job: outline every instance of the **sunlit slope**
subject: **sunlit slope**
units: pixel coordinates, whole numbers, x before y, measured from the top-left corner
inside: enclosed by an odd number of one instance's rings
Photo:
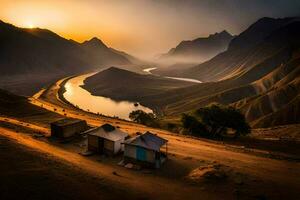
[[[296,59],[287,64],[282,66],[262,79],[257,81],[252,84],[259,94],[251,98],[240,101],[234,104],[239,108],[245,113],[247,118],[254,126],[261,127],[291,123],[299,123],[300,121],[299,99],[300,89],[300,59],[296,57]]]

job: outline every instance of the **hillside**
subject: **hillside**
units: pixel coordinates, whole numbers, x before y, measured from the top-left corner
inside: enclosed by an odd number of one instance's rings
[[[240,109],[245,114],[248,121],[255,127],[266,127],[278,125],[300,123],[299,118],[299,68],[300,67],[299,56],[300,41],[298,36],[300,33],[300,21],[296,18],[277,19],[263,18],[251,26],[232,41],[229,48],[226,52],[220,54],[211,60],[201,65],[186,70],[181,76],[189,74],[194,78],[204,77],[207,82],[187,88],[170,91],[152,98],[160,100],[155,102],[160,104],[167,116],[176,116],[183,112],[188,112],[194,109],[216,102],[224,104],[231,104]]]
[[[59,78],[73,74],[80,73],[106,65],[115,64],[130,64],[130,61],[124,56],[118,53],[104,44],[98,39],[94,38],[81,44],[77,42],[63,38],[49,30],[36,28],[32,29],[20,28],[14,26],[0,21],[0,74],[1,79],[0,83],[0,87],[14,92],[20,94],[27,95],[31,95],[38,89]]]
[[[218,103],[235,106],[241,110],[253,127],[267,127],[279,125],[292,124],[300,123],[299,118],[299,62],[299,57],[300,41],[298,36],[300,33],[300,22],[298,18],[288,18],[280,19],[262,18],[252,25],[233,40],[229,46],[228,50],[216,56],[209,61],[197,66],[191,67],[186,70],[180,70],[179,66],[172,70],[166,71],[167,76],[177,75],[180,77],[191,77],[206,81],[205,83],[175,89],[144,97],[141,102],[147,105],[155,105],[159,107],[167,118],[174,119],[178,119],[181,113],[189,112],[212,103]]]
[[[113,67],[112,67],[88,78],[84,81],[85,85],[83,87],[95,95],[111,97],[111,98],[119,100],[127,100],[138,101],[142,102],[149,96],[158,94],[172,89],[185,87],[188,86],[193,85],[196,83],[174,80],[152,75],[144,75]]]
[[[169,62],[198,62],[202,62],[208,60],[227,49],[229,43],[234,37],[226,31],[222,31],[222,32],[209,35],[208,37],[197,38],[197,39],[187,41],[183,41],[174,48],[170,49],[168,53],[161,55],[159,59],[160,61]]]
[[[48,128],[50,123],[52,122],[63,118],[63,116],[40,107],[35,105],[31,104],[27,98],[13,94],[4,90],[0,90],[0,118],[5,117],[3,118],[7,117],[15,119],[20,120],[23,122],[33,123],[42,127],[46,127]]]

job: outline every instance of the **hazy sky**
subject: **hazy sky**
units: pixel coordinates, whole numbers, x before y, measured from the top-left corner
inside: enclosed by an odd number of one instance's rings
[[[259,18],[266,16],[271,17],[300,16],[300,0],[0,0],[0,19],[14,24],[18,26],[29,27],[38,27],[50,29],[64,37],[82,41],[89,39],[94,36],[98,37],[108,45],[135,55],[149,57],[159,53],[165,52],[182,40],[193,39],[202,36],[206,36],[212,33],[221,31],[225,29],[233,34],[238,34]]]

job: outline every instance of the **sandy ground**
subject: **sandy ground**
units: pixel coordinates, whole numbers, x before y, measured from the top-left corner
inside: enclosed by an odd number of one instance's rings
[[[69,163],[64,162],[50,154],[29,147],[20,143],[20,140],[0,136],[0,172],[1,170],[0,177],[1,182],[0,187],[0,199],[6,200],[19,199],[29,200],[42,199],[48,200],[63,199],[116,199],[124,193],[128,193],[123,199],[136,199],[133,194],[125,190],[126,188],[114,187],[107,181],[99,177],[90,175],[83,171],[78,167]]]
[[[75,147],[77,144],[61,144],[50,141],[46,138],[36,139],[32,137],[35,130],[30,131],[24,130],[19,127],[12,127],[0,128],[0,136],[22,145],[38,156],[42,156],[42,159],[51,159],[59,161],[55,168],[62,174],[66,173],[65,166],[69,165],[73,166],[70,173],[74,170],[78,170],[82,173],[74,176],[74,182],[82,176],[89,180],[92,176],[105,181],[103,183],[112,188],[116,188],[116,194],[123,189],[132,194],[133,198],[166,199],[199,199],[200,195],[204,199],[258,199],[262,197],[269,199],[279,199],[283,198],[291,199],[299,196],[299,163],[281,160],[277,160],[240,153],[235,152],[213,145],[201,143],[194,143],[190,140],[184,141],[177,141],[187,143],[184,149],[178,149],[170,146],[172,152],[167,163],[159,170],[143,170],[137,171],[126,169],[116,164],[122,159],[121,157],[111,158],[104,158],[100,156],[84,157],[78,154],[82,149]],[[200,177],[199,181],[193,182],[186,180],[189,173],[199,167],[211,166],[212,165],[218,165],[226,172],[227,179],[203,179]],[[9,174],[16,177],[20,173],[25,173],[25,177],[31,174],[30,170],[25,172],[16,168],[16,175],[13,173]],[[39,167],[52,167],[42,161]],[[98,189],[94,192],[105,193],[105,190]],[[19,168],[23,168],[22,163],[18,163]],[[81,195],[86,195],[83,189]],[[28,192],[25,186],[24,192]],[[1,157],[2,161],[6,159]],[[103,181],[99,182],[100,186]],[[18,158],[14,158],[21,162]]]
[[[116,191],[124,189],[132,194],[134,198],[151,199],[269,199],[300,199],[300,165],[298,157],[285,155],[275,157],[268,151],[242,148],[242,147],[186,137],[128,122],[87,113],[74,108],[57,99],[57,91],[60,83],[56,83],[51,88],[36,95],[30,99],[32,103],[63,115],[87,120],[90,125],[98,126],[104,123],[111,123],[132,134],[149,130],[169,140],[169,159],[161,170],[145,170],[137,171],[126,169],[116,164],[123,158],[103,158],[99,156],[83,157],[77,153],[83,150],[77,143],[61,144],[46,138],[37,139],[33,137],[35,132],[44,132],[47,136],[47,128],[44,123],[38,126],[38,122],[23,126],[17,119],[2,119],[2,123],[12,125],[0,127],[0,136],[21,144],[35,151],[47,158],[60,159],[62,170],[64,165],[71,165],[79,168],[81,172],[86,174],[87,180],[91,175],[103,179]],[[212,178],[203,177],[201,172],[212,168],[223,175]],[[200,169],[200,173],[195,173],[196,169]],[[194,181],[195,175],[200,174]],[[38,127],[46,128],[42,130]]]

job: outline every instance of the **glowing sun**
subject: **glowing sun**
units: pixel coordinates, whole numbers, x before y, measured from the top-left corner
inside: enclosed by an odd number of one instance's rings
[[[32,22],[28,22],[26,26],[27,27],[31,29],[35,28],[36,27]]]

